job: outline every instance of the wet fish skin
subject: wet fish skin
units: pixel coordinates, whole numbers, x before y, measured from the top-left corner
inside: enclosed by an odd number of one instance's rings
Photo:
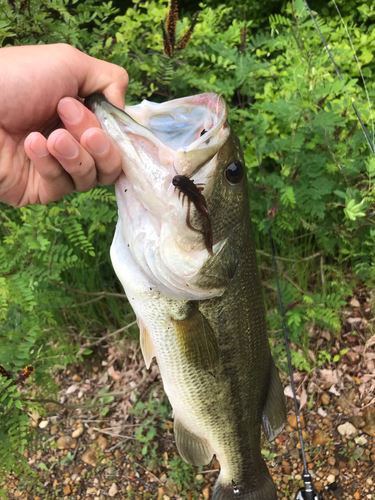
[[[127,111],[143,125],[138,124],[130,116],[95,97],[90,98],[91,108],[97,115],[104,129],[119,148],[124,160],[124,173],[116,183],[116,194],[119,207],[119,221],[111,251],[112,262],[137,316],[141,333],[141,344],[147,366],[156,355],[166,392],[174,410],[176,444],[182,457],[194,465],[208,464],[215,453],[220,462],[221,471],[213,493],[213,500],[277,500],[275,487],[261,454],[260,441],[261,422],[269,439],[273,440],[282,429],[285,421],[285,402],[279,377],[271,356],[266,331],[265,312],[251,227],[246,171],[238,183],[228,183],[225,169],[235,161],[245,165],[239,141],[227,122],[227,109],[224,101],[216,96],[204,95],[173,101],[161,106],[160,115],[168,113],[173,126],[174,109],[186,109],[187,119],[196,112],[203,122],[197,126],[196,140],[178,149],[166,145],[152,134],[148,125],[153,121],[138,109]],[[203,192],[211,218],[214,245],[212,257],[207,251],[202,235],[186,227],[186,211],[171,184],[177,164],[179,172],[205,184]],[[200,214],[191,207],[191,225],[205,229]],[[185,114],[181,110],[181,118],[174,120],[182,127]],[[199,132],[204,127],[204,141],[199,139]],[[126,123],[126,131],[121,130],[121,123]]]

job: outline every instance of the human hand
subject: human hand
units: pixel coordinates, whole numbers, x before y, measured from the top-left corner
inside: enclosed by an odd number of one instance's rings
[[[96,92],[102,93],[116,106],[123,109],[125,102],[125,91],[128,81],[127,73],[121,67],[93,58],[66,44],[46,45],[0,48],[0,200],[18,207],[36,203],[43,204],[56,200],[73,191],[87,191],[98,183],[112,184],[121,172],[121,158],[117,150],[104,132],[95,116],[78,100]]]

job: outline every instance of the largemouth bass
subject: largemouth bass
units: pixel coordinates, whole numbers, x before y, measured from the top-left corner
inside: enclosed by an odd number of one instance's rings
[[[138,319],[142,351],[148,368],[154,355],[159,365],[166,393],[173,407],[175,440],[180,454],[188,462],[196,466],[208,464],[215,454],[222,468],[213,493],[213,500],[243,499],[260,500],[276,500],[277,496],[271,476],[261,455],[260,440],[262,423],[267,438],[272,441],[283,428],[286,414],[284,396],[278,373],[271,356],[266,330],[265,311],[251,228],[246,171],[239,141],[227,121],[228,111],[225,101],[215,94],[204,94],[157,104],[144,101],[139,105],[125,108],[125,112],[113,106],[102,96],[96,94],[86,99],[86,104],[97,116],[103,128],[118,148],[123,158],[123,172],[115,184],[119,218],[111,250],[113,265]]]

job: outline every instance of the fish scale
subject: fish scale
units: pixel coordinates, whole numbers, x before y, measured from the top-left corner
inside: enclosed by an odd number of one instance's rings
[[[111,250],[112,263],[138,319],[142,351],[148,368],[153,357],[157,359],[165,390],[173,408],[176,445],[181,456],[192,465],[207,465],[215,454],[222,467],[212,495],[213,500],[277,500],[276,490],[260,451],[261,423],[268,439],[273,440],[283,429],[286,413],[283,391],[270,351],[266,328],[265,310],[251,226],[248,189],[243,154],[238,140],[227,122],[228,110],[223,98],[210,93],[160,104],[146,103],[120,111],[99,95],[90,96],[86,101],[118,148],[123,159],[123,172],[116,184],[116,196],[119,208],[119,220]],[[208,215],[191,201],[199,182],[203,198],[194,200],[206,204],[210,223],[202,219]],[[177,177],[183,190],[188,202],[183,204],[172,184]]]

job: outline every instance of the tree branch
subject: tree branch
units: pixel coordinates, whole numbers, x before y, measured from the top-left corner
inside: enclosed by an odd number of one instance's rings
[[[303,258],[296,258],[294,259],[281,257],[275,256],[276,260],[284,261],[289,262],[293,262],[293,263],[297,261],[302,262],[310,260],[317,257],[321,255],[321,252],[318,252],[310,256]],[[259,250],[256,250],[256,253],[267,257],[272,258],[272,255],[263,251]]]
[[[24,398],[20,401],[26,401],[33,402],[41,404],[54,404],[60,407],[68,410],[85,409],[90,409],[94,407],[99,399],[104,398],[110,396],[118,396],[125,395],[132,392],[144,383],[147,377],[147,372],[148,371],[144,370],[142,378],[139,382],[132,387],[129,387],[123,391],[119,391],[109,392],[101,395],[97,394],[92,401],[91,404],[86,404],[68,405],[52,399],[44,399]]]
[[[51,282],[69,291],[79,294],[90,296],[101,297],[99,298],[108,297],[112,297],[127,298],[126,294],[107,292],[108,291],[94,292],[88,292],[70,287],[53,279],[52,278]]]

